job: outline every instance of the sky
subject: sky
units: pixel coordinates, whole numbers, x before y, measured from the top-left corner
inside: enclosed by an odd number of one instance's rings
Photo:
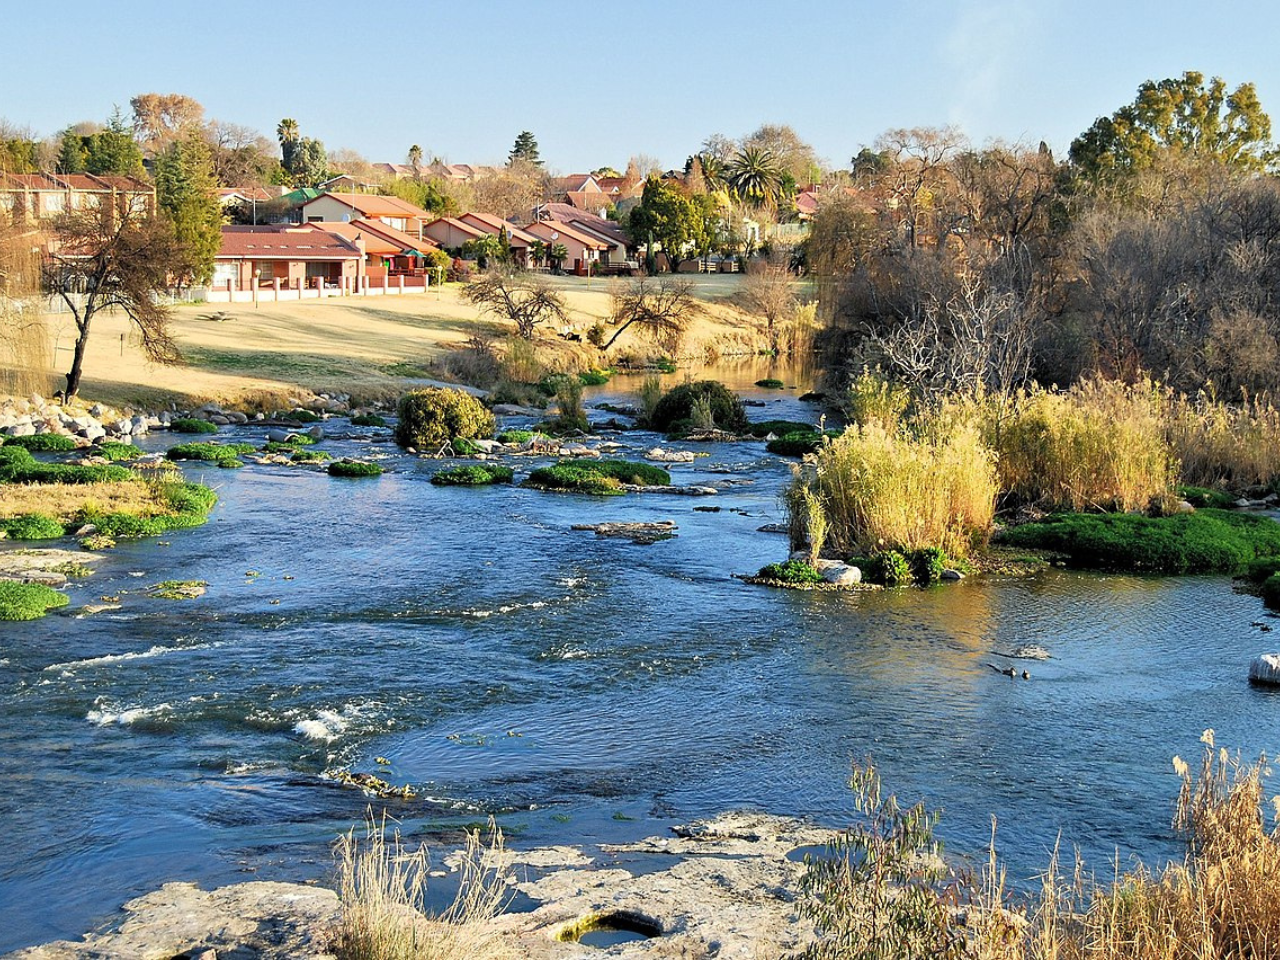
[[[765,123],[788,124],[830,164],[838,167],[888,128],[956,125],[978,145],[994,138],[1036,146],[1043,139],[1058,155],[1096,119],[1133,100],[1139,84],[1195,70],[1235,85],[1250,80],[1280,129],[1280,3],[1101,0],[916,0],[694,3],[567,4],[545,0],[451,0],[389,5],[326,0],[216,3],[64,0],[56,5],[6,3],[0,71],[0,118],[43,137],[81,120],[103,121],[138,92],[183,93],[203,103],[208,117],[253,127],[273,139],[280,118],[296,118],[302,134],[378,161],[404,162],[410,144],[453,163],[503,163],[518,132],[532,130],[548,168],[564,173],[624,165],[639,153],[676,168],[713,132],[741,138]]]

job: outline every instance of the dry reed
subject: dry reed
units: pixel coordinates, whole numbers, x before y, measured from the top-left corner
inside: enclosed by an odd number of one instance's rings
[[[1187,483],[1205,487],[1267,485],[1280,478],[1280,413],[1267,396],[1255,397],[1243,395],[1238,405],[1222,402],[1210,393],[1201,390],[1195,397],[1169,396],[1166,415],[1169,441],[1181,464],[1182,479]]]

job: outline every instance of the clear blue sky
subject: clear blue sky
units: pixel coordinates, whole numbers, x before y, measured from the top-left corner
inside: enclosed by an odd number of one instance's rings
[[[827,160],[839,165],[888,127],[958,124],[972,139],[1045,140],[1058,152],[1096,118],[1131,100],[1140,82],[1197,70],[1235,84],[1253,80],[1280,133],[1280,6],[1272,3],[1099,0],[915,0],[626,4],[438,0],[401,4],[229,0],[202,4],[66,0],[55,5],[6,3],[0,68],[0,117],[44,136],[78,120],[102,120],[138,92],[182,92],[204,103],[207,116],[251,126],[273,138],[277,120],[289,115],[330,149],[353,148],[372,160],[403,161],[410,143],[454,162],[502,163],[518,131],[531,129],[549,166],[563,173],[625,163],[631,154],[648,153],[666,166],[679,165],[711,132],[740,137],[765,122],[789,124]]]

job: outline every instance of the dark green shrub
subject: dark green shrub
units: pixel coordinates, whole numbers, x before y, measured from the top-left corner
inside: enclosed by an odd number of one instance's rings
[[[623,492],[622,485],[666,486],[670,484],[670,475],[663,469],[646,464],[612,460],[576,460],[562,462],[533,470],[525,484],[534,487],[614,496]]]
[[[302,449],[293,451],[290,456],[291,461],[295,463],[305,463],[322,462],[330,459],[331,455],[324,451]]]
[[[765,378],[755,382],[755,386],[767,389],[784,389],[785,385],[783,381],[775,378]]]
[[[449,442],[455,456],[473,456],[482,452],[480,447],[467,438],[461,437],[455,437]]]
[[[536,435],[533,431],[513,429],[509,429],[503,431],[496,436],[497,441],[506,444],[523,444],[528,442]]]
[[[0,620],[17,621],[34,620],[43,617],[49,610],[65,606],[69,603],[69,597],[45,585],[4,580],[0,580]]]
[[[946,567],[947,559],[946,555],[942,549],[935,547],[929,547],[908,552],[907,557],[912,577],[918,585],[925,586],[939,582]]]
[[[1280,556],[1280,525],[1267,517],[1205,508],[1195,513],[1154,518],[1131,514],[1061,514],[1007,531],[1004,540],[1011,545],[1052,550],[1067,556],[1072,564],[1083,568],[1177,574],[1200,573],[1235,573],[1246,569],[1252,560]]]
[[[1265,605],[1272,610],[1280,609],[1280,573],[1276,573],[1267,578],[1261,585],[1260,592]]]
[[[455,438],[475,439],[492,437],[495,426],[494,416],[477,399],[460,390],[431,387],[413,391],[401,397],[398,408],[399,419],[394,437],[398,444],[425,452],[435,452]]]
[[[114,441],[104,441],[92,449],[92,453],[113,462],[133,460],[143,456],[143,451],[131,444],[127,444]]]
[[[243,465],[236,457],[255,450],[253,444],[243,443],[224,444],[211,442],[192,442],[173,446],[165,456],[172,461],[187,460],[214,462],[221,466],[226,464]]]
[[[647,424],[651,429],[672,432],[676,424],[693,422],[695,415],[695,406],[700,402],[709,407],[715,428],[734,433],[745,433],[749,427],[744,406],[738,397],[718,381],[704,380],[675,387],[659,399]]]
[[[0,522],[0,528],[4,529],[10,539],[17,540],[39,540],[59,538],[65,534],[64,526],[54,517],[41,513],[27,513]]]
[[[330,463],[328,467],[328,472],[331,476],[349,478],[377,477],[383,473],[383,468],[379,464],[369,462],[348,460],[344,459]]]
[[[1199,508],[1231,509],[1234,505],[1236,497],[1222,490],[1191,486],[1178,487],[1179,495],[1194,507]]]
[[[24,436],[6,437],[5,446],[21,447],[29,451],[46,452],[69,452],[77,449],[78,445],[72,437],[56,434],[47,433]]]
[[[823,582],[822,574],[809,563],[803,560],[793,560],[769,564],[759,570],[758,577],[793,584],[815,584]]]
[[[302,424],[311,424],[319,422],[324,418],[314,412],[303,408],[296,408],[281,418]]]
[[[169,429],[175,432],[193,434],[211,434],[216,433],[218,429],[217,425],[205,420],[194,418],[178,418],[170,422]]]
[[[649,366],[653,369],[661,373],[671,374],[676,372],[677,368],[677,363],[673,358],[665,356],[660,356],[652,361]]]
[[[801,457],[822,447],[823,435],[813,431],[789,433],[770,441],[766,445],[766,451],[780,456]]]
[[[513,469],[504,466],[485,464],[461,466],[438,472],[431,479],[431,483],[439,485],[461,485],[470,486],[511,483],[513,479]]]
[[[600,386],[608,383],[611,378],[611,372],[603,370],[590,370],[578,373],[578,378],[582,386]]]
[[[771,433],[776,437],[783,437],[792,433],[818,433],[818,428],[812,424],[803,422],[782,420],[767,420],[748,424],[745,432],[754,437],[763,439]]]
[[[910,564],[905,556],[896,550],[878,552],[870,558],[867,572],[869,581],[887,586],[896,586],[908,584],[912,581],[912,572]]]
[[[375,427],[385,427],[387,424],[385,419],[379,415],[375,414],[362,414],[351,417],[351,422],[353,426]]]

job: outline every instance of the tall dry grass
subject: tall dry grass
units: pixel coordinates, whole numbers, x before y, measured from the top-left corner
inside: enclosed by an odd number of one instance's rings
[[[997,491],[995,460],[976,426],[963,419],[936,424],[915,433],[904,430],[891,431],[874,422],[852,427],[817,453],[811,487],[823,509],[828,542],[845,554],[941,547],[949,556],[964,557],[990,534]]]
[[[1244,394],[1239,403],[1225,403],[1204,390],[1192,397],[1171,395],[1168,400],[1166,417],[1169,442],[1180,462],[1183,481],[1200,487],[1268,485],[1280,477],[1280,412],[1268,396],[1252,397]]]
[[[466,846],[456,861],[460,889],[448,909],[432,916],[424,907],[429,865],[426,847],[409,850],[403,846],[398,831],[388,829],[385,814],[381,822],[368,818],[361,837],[354,828],[337,841],[338,894],[343,908],[337,938],[337,952],[341,960],[505,960],[511,953],[492,924],[510,898],[506,881],[506,861],[501,832],[490,822],[490,842],[485,843],[478,832],[469,832]]]
[[[33,234],[10,227],[0,227],[0,395],[20,396],[37,393],[48,397],[54,389],[53,356],[48,329],[41,311],[40,292],[40,262],[37,238]]]
[[[1132,384],[1094,378],[1061,393],[1035,388],[1016,395],[1000,416],[994,404],[990,404],[984,433],[998,457],[1001,489],[1021,502],[1077,511],[1140,511],[1168,494],[1176,484],[1178,466],[1165,434],[1166,395],[1150,381]]]

